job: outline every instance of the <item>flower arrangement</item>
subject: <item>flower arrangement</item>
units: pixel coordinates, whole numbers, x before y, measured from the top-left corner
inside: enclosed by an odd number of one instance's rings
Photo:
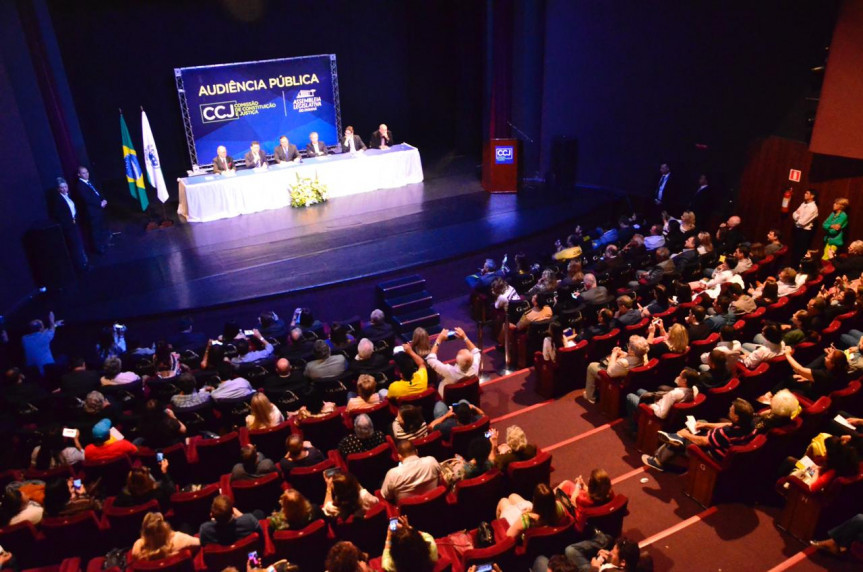
[[[328,190],[327,185],[318,180],[317,176],[313,179],[306,177],[301,177],[297,173],[297,182],[293,185],[289,185],[289,190],[291,199],[290,203],[293,208],[305,207],[327,201],[328,197]]]

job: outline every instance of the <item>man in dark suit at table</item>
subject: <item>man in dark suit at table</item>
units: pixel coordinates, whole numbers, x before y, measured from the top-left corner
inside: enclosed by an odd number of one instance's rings
[[[328,155],[328,150],[326,144],[318,139],[318,132],[310,132],[309,137],[310,141],[305,150],[308,155],[312,157]]]
[[[50,192],[48,204],[50,216],[62,229],[67,247],[75,265],[78,270],[85,270],[88,263],[78,223],[78,211],[76,206],[69,195],[69,188],[65,179],[58,177],[56,189]]]
[[[344,132],[344,136],[340,142],[341,152],[346,153],[365,150],[367,148],[359,136],[354,134],[354,130],[352,126],[347,126]]]
[[[103,254],[107,248],[108,237],[104,221],[104,212],[107,202],[91,181],[88,169],[81,165],[78,170],[78,179],[76,188],[79,199],[83,204],[90,230],[93,249],[99,254]]]
[[[296,145],[290,143],[287,136],[281,136],[279,140],[280,141],[280,145],[276,147],[273,154],[276,163],[289,162],[300,162],[301,158],[296,146]]]
[[[245,155],[245,166],[248,168],[252,168],[267,167],[267,160],[266,153],[261,150],[259,141],[252,141],[249,151]]]
[[[371,135],[370,142],[370,148],[375,149],[387,149],[393,144],[394,138],[392,132],[390,132],[385,124],[381,124],[378,130]]]
[[[235,170],[234,162],[233,158],[227,155],[226,147],[220,145],[217,149],[217,155],[213,160],[213,164],[214,174],[221,174],[227,172],[234,172]]]

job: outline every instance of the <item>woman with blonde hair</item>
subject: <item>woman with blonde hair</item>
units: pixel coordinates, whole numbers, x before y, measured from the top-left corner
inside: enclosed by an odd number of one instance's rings
[[[494,461],[496,466],[500,469],[505,471],[506,467],[512,462],[529,460],[537,455],[537,449],[535,445],[529,444],[526,435],[522,429],[516,425],[511,425],[506,430],[505,444],[498,444],[498,435],[496,431],[493,431],[490,439],[495,455]]]
[[[675,324],[666,332],[663,324],[661,320],[657,320],[648,326],[648,335],[647,340],[650,345],[649,358],[655,358],[668,353],[677,354],[682,354],[686,352],[688,348],[688,333],[685,327],[681,324]]]
[[[695,236],[697,233],[695,214],[691,211],[686,211],[681,215],[680,222],[680,230],[684,237],[684,242],[691,236]]]
[[[165,521],[164,516],[158,511],[145,514],[141,528],[141,537],[134,543],[131,553],[132,560],[156,560],[172,556],[187,548],[200,546],[199,538],[177,531],[173,531],[169,523]]]
[[[824,240],[825,246],[822,260],[830,260],[834,258],[839,247],[844,246],[844,231],[848,224],[848,217],[846,212],[849,202],[847,198],[836,198],[833,204],[833,210],[830,215],[826,218],[822,226],[824,230],[825,234]]]
[[[264,393],[258,392],[252,398],[250,404],[251,413],[246,418],[246,428],[252,430],[259,430],[274,427],[284,422],[284,417],[280,410],[273,404],[270,401]]]
[[[702,231],[697,234],[699,246],[697,247],[697,251],[699,255],[703,255],[711,253],[714,251],[714,247],[712,243],[712,238],[709,232]]]
[[[414,352],[424,359],[431,352],[431,345],[428,332],[423,327],[416,327],[412,336],[411,346]]]
[[[323,518],[323,514],[319,506],[311,503],[297,489],[288,489],[283,492],[279,499],[280,509],[272,513],[268,520],[269,524],[268,528],[271,533],[285,529],[300,530],[316,520]]]

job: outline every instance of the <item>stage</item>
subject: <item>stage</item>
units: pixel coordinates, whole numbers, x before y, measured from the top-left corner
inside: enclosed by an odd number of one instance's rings
[[[426,182],[332,199],[325,204],[300,209],[285,208],[199,224],[180,224],[154,231],[128,230],[106,255],[94,259],[95,267],[68,290],[54,296],[59,311],[69,321],[96,323],[184,312],[307,291],[311,289],[411,269],[420,272],[433,263],[477,253],[477,265],[490,247],[534,234],[580,216],[609,199],[602,195],[552,193],[534,189],[514,195],[490,195],[482,190],[472,163],[469,168],[443,170],[441,175],[432,170]]]

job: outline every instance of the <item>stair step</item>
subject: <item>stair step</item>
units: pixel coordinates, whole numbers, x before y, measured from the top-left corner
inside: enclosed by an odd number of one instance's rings
[[[405,296],[409,294],[425,290],[426,280],[420,276],[416,274],[380,283],[377,286],[378,293],[383,300]]]
[[[395,315],[402,314],[426,308],[430,308],[433,303],[433,296],[428,292],[424,290],[422,291],[413,293],[403,296],[392,298],[388,298],[384,300],[384,304],[389,310],[391,315]]]
[[[411,312],[393,317],[393,322],[401,333],[405,333],[411,331],[417,327],[422,327],[428,329],[438,327],[439,332],[440,314],[432,308],[427,309]]]

